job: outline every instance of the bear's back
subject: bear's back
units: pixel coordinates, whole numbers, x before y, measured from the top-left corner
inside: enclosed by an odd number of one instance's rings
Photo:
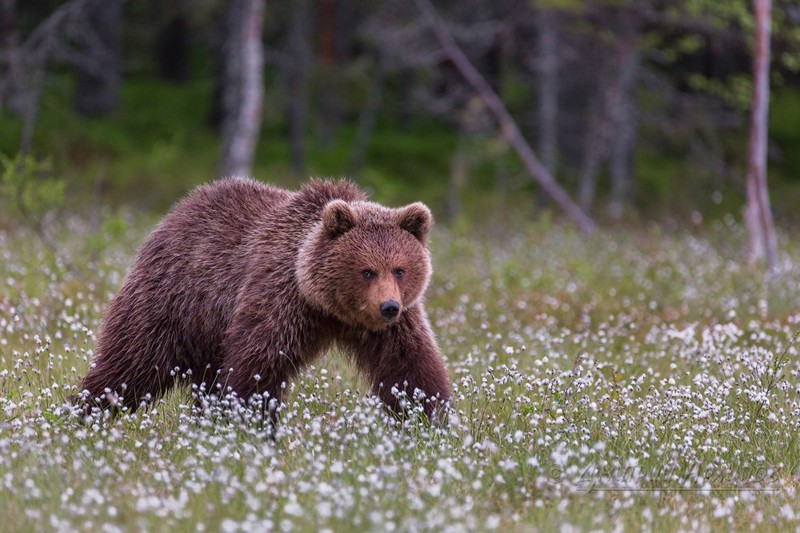
[[[178,203],[164,221],[165,225],[184,225],[189,229],[196,228],[206,235],[219,233],[227,237],[240,236],[250,230],[257,221],[269,216],[293,194],[290,192],[245,178],[225,178],[199,187]]]
[[[236,293],[250,272],[255,256],[259,256],[255,263],[279,265],[293,268],[293,258],[309,227],[319,221],[319,214],[327,202],[335,198],[350,201],[364,199],[364,194],[349,182],[312,181],[296,193],[244,178],[225,178],[199,187],[176,204],[143,244],[128,278],[138,278],[137,285],[147,287],[178,306],[193,307],[201,302],[207,313],[209,303],[215,310],[210,314],[230,313]],[[287,283],[295,277],[287,275]]]

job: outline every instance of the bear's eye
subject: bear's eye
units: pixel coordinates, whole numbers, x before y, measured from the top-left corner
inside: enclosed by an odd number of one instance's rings
[[[364,278],[364,279],[369,280],[373,279],[376,275],[377,274],[373,271],[368,269],[364,269],[361,273]]]
[[[400,279],[404,277],[405,272],[402,268],[398,268],[394,270],[394,275],[396,279]]]

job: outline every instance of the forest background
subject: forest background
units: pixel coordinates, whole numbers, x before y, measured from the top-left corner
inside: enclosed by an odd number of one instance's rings
[[[347,177],[371,191],[376,200],[394,204],[420,199],[431,204],[440,221],[518,222],[562,207],[540,179],[546,173],[573,205],[572,219],[635,226],[643,220],[690,226],[728,214],[743,219],[749,169],[757,31],[755,3],[707,1],[532,0],[425,2],[196,0],[126,2],[85,0],[24,2],[4,0],[0,8],[3,77],[0,89],[0,148],[6,164],[0,223],[7,228],[27,219],[34,224],[57,204],[84,211],[125,205],[159,214],[194,185],[228,173],[243,173],[291,188],[311,176]],[[797,225],[800,179],[800,8],[791,1],[777,0],[771,8],[767,161],[773,212],[780,228]],[[454,38],[455,49],[489,89],[520,135],[515,140],[482,90],[477,90],[438,31]],[[538,175],[518,149],[521,141],[540,166]],[[243,136],[245,156],[231,160],[237,136]]]

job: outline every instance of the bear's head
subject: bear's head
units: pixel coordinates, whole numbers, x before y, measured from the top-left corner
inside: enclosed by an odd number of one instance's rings
[[[433,221],[429,210],[423,203],[414,203],[402,208],[390,209],[371,202],[332,200],[323,208],[319,222],[314,225],[301,247],[296,266],[297,278],[301,294],[308,303],[346,323],[378,331],[396,322],[405,310],[417,304],[423,296],[431,275],[431,265],[427,241]]]

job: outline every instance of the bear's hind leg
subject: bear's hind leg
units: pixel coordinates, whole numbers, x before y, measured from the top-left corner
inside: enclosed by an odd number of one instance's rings
[[[88,410],[95,406],[103,410],[109,410],[116,415],[124,408],[129,412],[134,412],[144,403],[150,403],[160,397],[173,385],[176,378],[171,368],[163,367],[143,368],[123,363],[126,358],[111,360],[107,358],[100,358],[90,370],[79,386],[80,393],[72,399],[83,403]]]
[[[98,340],[98,353],[93,362],[93,366],[79,386],[79,393],[70,403],[80,402],[88,412],[95,406],[116,414],[124,407],[130,412],[135,412],[143,403],[151,403],[165,394],[181,376],[181,362],[185,360],[184,354],[185,348],[173,324],[168,320],[159,320],[157,316],[144,319],[136,317],[126,309],[123,302],[112,302]]]

